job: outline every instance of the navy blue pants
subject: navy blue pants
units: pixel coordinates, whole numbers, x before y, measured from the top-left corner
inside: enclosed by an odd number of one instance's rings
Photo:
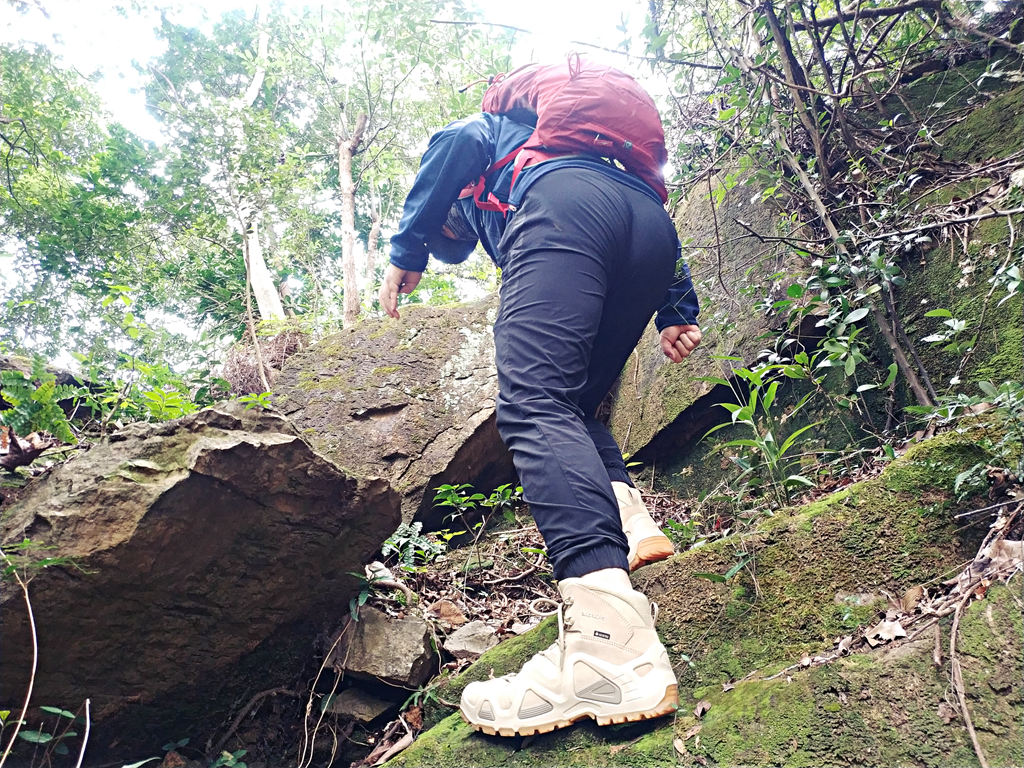
[[[499,387],[496,425],[511,453],[527,500],[546,544],[556,579],[580,576],[605,567],[628,568],[626,543],[610,481],[630,482],[621,453],[608,429],[593,415],[619,374],[653,314],[663,301],[674,274],[677,239],[670,217],[656,201],[596,170],[569,168],[550,172],[536,181],[509,222],[499,246],[502,258],[501,306],[494,330]]]

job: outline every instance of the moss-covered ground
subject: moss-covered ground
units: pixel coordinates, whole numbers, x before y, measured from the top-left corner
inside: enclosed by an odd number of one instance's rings
[[[973,501],[955,501],[951,492],[955,475],[983,459],[986,426],[947,433],[912,447],[876,478],[857,483],[823,500],[779,512],[746,535],[733,536],[638,571],[633,582],[661,606],[659,628],[680,680],[680,709],[677,716],[652,723],[603,728],[587,723],[527,740],[477,735],[437,699],[454,704],[467,682],[515,671],[525,658],[553,641],[555,628],[550,621],[528,634],[503,643],[480,658],[467,672],[434,688],[436,700],[426,710],[428,730],[389,764],[402,766],[585,765],[907,765],[912,766],[975,765],[977,761],[951,695],[948,664],[934,665],[932,629],[916,641],[859,652],[826,665],[795,670],[767,680],[805,656],[829,652],[836,639],[884,616],[888,597],[920,585],[935,589],[973,557],[988,521],[965,527],[953,518]],[[970,708],[991,766],[1020,765],[1024,712],[1022,599],[1010,589],[997,587],[965,613],[958,640]],[[703,578],[700,573],[725,574],[736,561],[739,552],[753,557],[749,564],[727,583]],[[690,713],[702,698],[712,705],[700,723]],[[939,624],[947,648],[950,619]]]

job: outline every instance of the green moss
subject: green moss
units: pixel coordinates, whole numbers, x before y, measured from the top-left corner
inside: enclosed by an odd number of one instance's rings
[[[690,688],[740,679],[756,669],[771,669],[831,645],[832,640],[871,620],[884,600],[880,588],[896,594],[958,567],[976,544],[976,534],[968,530],[958,532],[947,508],[954,475],[986,457],[972,436],[950,432],[913,448],[877,478],[851,486],[840,493],[797,510],[784,510],[742,540],[727,539],[678,556],[669,562],[648,567],[634,577],[639,587],[660,603],[664,622],[661,628],[675,660],[681,683]],[[735,562],[737,549],[753,555],[752,563],[726,585],[693,577],[696,572],[725,573]],[[860,602],[851,602],[842,595],[864,595]]]
[[[936,105],[942,104],[946,110],[964,109],[977,92],[974,85],[988,68],[988,62],[984,60],[976,60],[955,68],[921,78],[905,87],[905,96],[917,110],[936,109]],[[906,110],[897,98],[892,95],[885,103],[895,112],[902,112]]]
[[[924,313],[931,309],[945,309],[968,326],[956,340],[967,344],[977,338],[975,348],[964,370],[960,370],[962,354],[944,349],[945,344],[917,343],[917,349],[939,393],[958,391],[976,393],[973,382],[1019,380],[1024,376],[1024,325],[1020,321],[1023,309],[1021,298],[1015,297],[1001,303],[1006,294],[999,290],[989,295],[992,288],[989,279],[1004,261],[1010,233],[1005,218],[981,221],[971,232],[967,249],[956,239],[952,246],[941,244],[925,255],[906,264],[907,284],[899,294],[899,308],[909,336],[916,341],[943,328],[943,318],[925,318]],[[1018,232],[1024,224],[1024,217],[1016,217]],[[961,383],[953,384],[954,377],[959,377]]]
[[[492,676],[499,676],[517,671],[528,659],[557,640],[557,626],[553,617],[549,617],[532,630],[522,635],[508,639],[485,653],[461,674],[440,684],[435,691],[437,702],[430,701],[424,709],[424,721],[428,726],[438,722],[450,711],[449,706],[441,702],[447,702],[453,706],[457,705],[463,689],[471,682],[488,679]]]
[[[371,372],[371,376],[384,376],[401,370],[403,366],[397,365],[391,365],[389,366],[382,366],[374,368]]]
[[[1019,150],[1024,144],[1024,87],[1019,87],[993,98],[984,108],[976,110],[948,130],[943,136],[942,154],[945,159],[972,162],[994,158],[1004,158]]]

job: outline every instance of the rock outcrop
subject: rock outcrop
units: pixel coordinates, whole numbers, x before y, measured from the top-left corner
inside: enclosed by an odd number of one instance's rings
[[[474,303],[447,307],[404,306],[401,321],[365,322],[326,339],[290,359],[275,383],[276,402],[320,453],[357,474],[385,477],[402,496],[403,520],[430,519],[434,488],[445,483],[471,482],[483,489],[513,480],[512,462],[498,435],[494,418],[494,400],[497,390],[492,326],[498,308],[495,296]]]
[[[234,405],[207,409],[172,422],[134,425],[113,435],[28,486],[1,523],[3,544],[29,539],[43,549],[26,550],[25,561],[60,558],[63,564],[32,572],[30,587],[39,637],[39,664],[33,701],[73,709],[88,696],[98,725],[91,749],[99,750],[116,735],[123,747],[146,733],[204,735],[216,729],[242,696],[294,680],[323,621],[338,622],[357,586],[349,571],[359,571],[399,522],[399,498],[384,480],[357,478],[316,453],[281,415]],[[2,582],[1,708],[11,709],[26,688],[32,646],[20,594],[10,581]],[[118,718],[128,713],[131,728],[121,728]]]

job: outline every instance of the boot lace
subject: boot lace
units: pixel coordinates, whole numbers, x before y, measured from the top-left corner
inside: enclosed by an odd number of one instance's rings
[[[529,605],[531,614],[539,617],[558,616],[558,638],[556,642],[536,654],[524,664],[520,671],[524,671],[529,665],[534,664],[538,658],[542,658],[561,670],[565,654],[565,632],[571,631],[574,621],[572,617],[565,616],[564,609],[571,607],[573,603],[572,597],[567,597],[563,603],[559,604],[551,598],[542,597],[534,599]],[[497,679],[506,680],[511,680],[518,672],[504,675]],[[543,610],[537,606],[546,604],[554,606],[551,610]]]

